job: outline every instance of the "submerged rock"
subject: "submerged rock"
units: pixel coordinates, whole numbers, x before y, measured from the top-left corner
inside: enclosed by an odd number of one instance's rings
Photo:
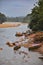
[[[23,58],[28,57],[26,58],[30,58],[30,57],[29,53],[28,48],[22,47],[19,49],[19,54],[23,55],[22,54],[24,55]]]
[[[21,46],[16,46],[15,45],[14,50],[17,50],[21,48]]]

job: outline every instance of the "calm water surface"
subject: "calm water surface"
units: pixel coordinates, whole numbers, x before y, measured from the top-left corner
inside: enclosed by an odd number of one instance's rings
[[[16,32],[23,32],[27,30],[27,28],[28,30],[27,25],[22,25],[18,27],[6,28],[0,28],[0,47],[4,48],[3,49],[2,52],[0,49],[0,65],[43,65],[43,61],[38,58],[38,57],[41,55],[36,52],[30,52],[28,51],[30,58],[25,57],[23,60],[23,56],[25,55],[21,54],[22,55],[18,54],[18,52],[16,53],[15,54],[13,48],[8,47],[6,44],[7,41],[15,42],[16,41],[20,39],[21,38],[15,37]]]

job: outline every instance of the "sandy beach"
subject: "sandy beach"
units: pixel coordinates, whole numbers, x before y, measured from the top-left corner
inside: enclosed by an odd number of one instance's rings
[[[12,27],[16,27],[22,24],[18,22],[14,22],[16,23],[6,23],[0,24],[0,28],[5,28]]]

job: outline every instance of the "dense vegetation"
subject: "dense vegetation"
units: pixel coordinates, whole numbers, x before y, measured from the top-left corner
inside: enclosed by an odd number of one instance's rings
[[[6,17],[5,14],[0,13],[0,24],[1,24],[6,21],[7,22],[21,22],[25,23],[26,22],[30,22],[30,14],[28,14],[28,15],[24,17],[25,16],[17,17]]]
[[[25,23],[29,23],[31,19],[29,18],[31,18],[31,14],[26,14],[28,15],[24,17],[23,22]]]
[[[29,23],[30,21],[30,14],[26,15],[28,16],[22,17],[24,16],[18,17],[7,17],[7,21],[10,22],[18,22]]]
[[[22,17],[7,17],[7,21],[10,22],[22,22],[24,18],[25,17],[20,16]]]
[[[38,0],[37,7],[36,4],[32,10],[31,17],[31,21],[29,25],[32,30],[35,31],[43,31],[43,0]]]
[[[6,21],[7,22],[23,22],[24,18],[23,16],[19,17],[6,17],[5,14],[0,13],[0,24],[1,24]]]
[[[6,21],[7,18],[6,17],[4,14],[0,13],[0,24],[1,24],[5,21]]]

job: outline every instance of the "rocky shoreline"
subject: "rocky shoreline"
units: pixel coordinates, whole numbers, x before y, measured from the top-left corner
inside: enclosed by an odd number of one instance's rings
[[[28,34],[27,31],[24,35],[24,33],[20,33],[19,31],[18,36],[22,36],[21,37],[20,41],[17,41],[13,43],[7,42],[7,45],[11,47],[14,47],[14,50],[17,50],[21,48],[22,46],[29,49],[31,51],[38,52],[42,54],[43,54],[43,32],[39,32]],[[23,38],[24,36],[24,40]]]

